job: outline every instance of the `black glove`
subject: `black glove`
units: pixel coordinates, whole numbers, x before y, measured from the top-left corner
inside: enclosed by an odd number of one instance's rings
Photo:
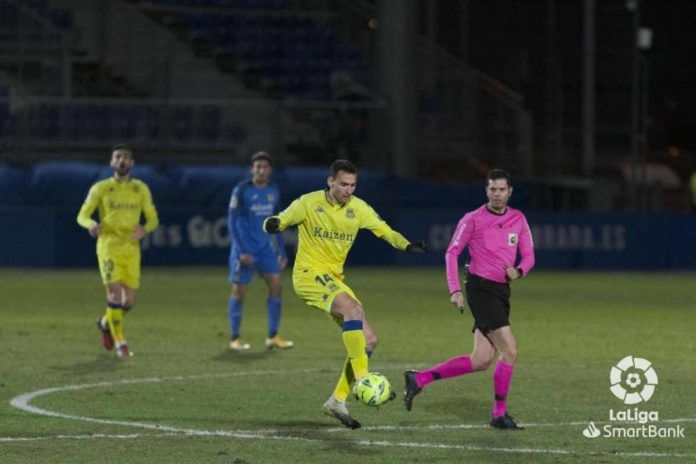
[[[425,242],[421,240],[417,241],[409,244],[405,249],[406,252],[411,253],[421,253],[426,252],[428,248]]]
[[[273,233],[277,233],[279,232],[280,224],[280,219],[277,217],[270,217],[265,221],[264,226],[264,230],[268,233],[272,234]]]

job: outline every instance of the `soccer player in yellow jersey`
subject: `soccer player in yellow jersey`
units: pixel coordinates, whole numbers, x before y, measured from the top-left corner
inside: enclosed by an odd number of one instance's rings
[[[113,177],[95,183],[91,188],[78,214],[77,222],[88,231],[91,236],[97,238],[97,254],[101,276],[106,289],[107,304],[106,313],[96,321],[102,335],[102,343],[107,350],[113,349],[115,344],[117,355],[122,358],[133,356],[128,348],[123,331],[123,314],[133,307],[137,290],[140,282],[140,262],[141,258],[140,241],[146,234],[154,230],[159,224],[158,217],[148,186],[140,180],[132,178],[130,172],[134,164],[133,152],[128,146],[121,144],[113,147],[110,164],[114,172]],[[91,217],[98,208],[99,223]],[[143,213],[147,222],[143,225],[139,224]]]
[[[361,378],[368,373],[368,358],[378,344],[377,335],[369,323],[360,301],[352,290],[344,281],[343,265],[360,229],[368,229],[376,236],[386,241],[395,248],[409,252],[424,252],[427,248],[423,241],[411,243],[399,233],[391,229],[365,201],[353,196],[357,183],[357,171],[353,163],[346,160],[336,160],[331,167],[331,173],[327,180],[328,189],[308,193],[295,200],[290,206],[279,214],[266,219],[263,226],[267,233],[276,233],[296,224],[299,230],[299,244],[293,270],[293,284],[296,294],[308,305],[328,313],[343,329],[342,337],[347,353],[341,376],[332,395],[322,406],[325,414],[338,420],[346,427],[354,429],[360,427],[360,423],[350,415],[345,403],[356,380]]]

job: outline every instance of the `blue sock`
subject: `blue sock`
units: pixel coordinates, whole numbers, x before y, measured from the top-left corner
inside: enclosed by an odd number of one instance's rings
[[[229,322],[229,326],[232,339],[238,338],[240,333],[241,320],[242,318],[243,302],[233,297],[231,297],[228,304]]]
[[[281,298],[270,298],[267,300],[268,328],[269,338],[275,337],[277,334],[279,328],[281,315]]]
[[[366,347],[366,352],[368,359],[372,357],[373,351],[367,348]]]

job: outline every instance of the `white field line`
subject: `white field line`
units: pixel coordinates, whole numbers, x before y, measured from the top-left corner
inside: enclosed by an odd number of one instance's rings
[[[257,435],[239,434],[234,432],[198,430],[194,433],[183,432],[179,433],[143,434],[123,434],[63,435],[36,437],[0,437],[0,443],[64,440],[124,439],[129,440],[147,438],[201,436],[217,436],[235,438],[260,439],[282,440],[312,443],[325,443],[329,440],[303,438],[299,437],[276,435]],[[445,449],[467,451],[478,451],[529,454],[545,454],[566,455],[581,454],[580,451],[546,448],[518,448],[488,447],[469,445],[458,445],[439,443],[407,442],[400,442],[365,440],[350,440],[345,443],[362,446],[440,449]],[[643,452],[611,452],[607,453],[595,452],[582,452],[582,454],[594,456],[602,456],[608,454],[612,456],[633,457],[665,457],[694,458],[695,454]]]
[[[404,426],[364,426],[360,429],[368,431],[372,430],[377,431],[404,430],[448,430],[485,429],[489,427],[488,423],[470,423],[468,424],[439,424]],[[520,424],[527,428],[546,427],[581,426],[587,426],[591,420],[583,421],[565,422],[553,423],[526,423],[520,422]],[[691,418],[681,418],[660,420],[661,423],[683,423],[696,422],[696,417]],[[345,431],[348,429],[342,428],[332,428],[324,431],[337,432]],[[597,425],[604,424],[608,424],[611,422],[605,421],[592,420]],[[621,423],[626,424],[639,425],[638,421],[627,421]]]
[[[306,438],[288,435],[277,429],[265,429],[245,431],[211,430],[191,429],[166,425],[123,420],[102,419],[61,413],[29,405],[30,401],[38,397],[58,392],[75,391],[91,388],[107,387],[116,385],[194,380],[208,378],[265,375],[277,375],[279,371],[248,371],[231,373],[134,379],[66,386],[43,389],[18,395],[9,402],[12,406],[24,411],[40,415],[101,424],[142,428],[161,432],[157,434],[115,434],[61,435],[38,437],[0,437],[0,443],[47,440],[132,439],[147,437],[196,436],[216,436],[243,439],[255,439],[278,440],[311,443],[324,443],[328,440]],[[450,449],[466,451],[483,451],[508,453],[568,455],[579,454],[623,456],[628,457],[669,457],[694,458],[696,454],[641,452],[621,452],[597,453],[549,448],[511,448],[419,442],[402,442],[379,440],[350,440],[346,443],[363,446],[416,448],[435,449]],[[385,426],[365,427],[361,430],[423,430],[487,428],[488,424],[435,424],[424,426]],[[567,422],[569,423],[525,424],[526,427],[536,427],[585,425],[589,422]],[[675,423],[696,421],[696,417],[662,421]],[[350,432],[344,428],[322,429],[322,431]],[[319,372],[326,369],[308,369],[294,372]],[[308,429],[313,432],[318,429]]]
[[[0,443],[15,442],[51,441],[56,440],[86,440],[107,439],[120,440],[124,439],[129,440],[146,437],[184,436],[179,433],[147,434],[135,434],[93,434],[71,435],[36,436],[34,437],[0,437]]]

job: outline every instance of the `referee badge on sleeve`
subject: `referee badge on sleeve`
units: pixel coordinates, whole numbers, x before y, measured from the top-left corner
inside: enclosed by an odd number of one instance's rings
[[[514,233],[509,233],[508,236],[508,245],[511,246],[516,246],[518,242],[518,234]]]

